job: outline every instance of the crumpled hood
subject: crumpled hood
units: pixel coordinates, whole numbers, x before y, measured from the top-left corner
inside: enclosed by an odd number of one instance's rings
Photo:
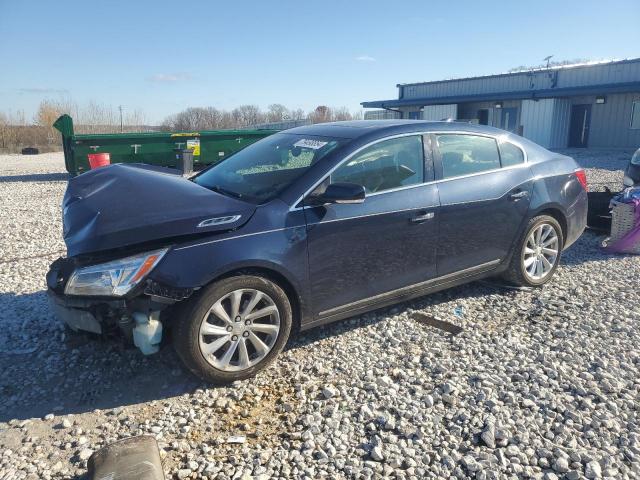
[[[70,180],[63,201],[63,234],[69,257],[73,256],[117,248],[165,238],[230,230],[239,227],[249,219],[255,210],[254,205],[219,194],[198,185],[169,170],[138,164],[115,164],[85,173]],[[200,222],[221,217],[232,217],[223,219],[226,223],[213,222],[206,227],[197,227]]]

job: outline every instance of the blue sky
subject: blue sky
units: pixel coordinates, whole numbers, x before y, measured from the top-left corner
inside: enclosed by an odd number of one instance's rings
[[[264,107],[274,102],[308,110],[320,104],[358,109],[361,101],[397,97],[395,84],[502,72],[516,66],[538,64],[548,54],[559,60],[579,58],[599,59],[640,57],[640,4],[639,0],[502,2],[486,1],[309,1],[132,1],[63,1],[0,0],[0,111],[24,110],[30,118],[43,98],[70,98],[81,104],[90,101],[144,111],[150,123],[190,106],[214,106],[228,109],[247,102]]]

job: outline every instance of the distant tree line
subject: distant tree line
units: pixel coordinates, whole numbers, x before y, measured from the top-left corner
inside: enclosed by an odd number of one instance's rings
[[[589,59],[577,58],[578,59],[568,60],[549,61],[548,64],[546,62],[538,65],[531,66],[527,66],[523,65],[509,69],[508,72],[510,73],[531,70],[537,70],[546,68],[551,67],[557,67],[569,65],[582,63],[586,63],[590,61]]]
[[[111,133],[120,132],[120,112],[111,107],[92,102],[82,106],[70,100],[43,100],[32,120],[28,120],[23,110],[10,113],[0,112],[0,152],[18,152],[24,147],[37,147],[43,152],[61,150],[61,138],[59,132],[53,128],[53,124],[59,116],[66,113],[73,116],[75,133]],[[145,125],[145,116],[141,111],[136,110],[123,113],[122,131],[129,132],[154,130],[154,127]]]
[[[37,147],[42,151],[61,150],[60,134],[51,126],[59,116],[66,113],[73,117],[75,133],[117,133],[121,131],[120,114],[117,108],[92,102],[84,105],[80,105],[70,100],[43,100],[33,118],[29,121],[24,112],[4,113],[0,111],[0,152],[19,152],[22,147]],[[214,107],[192,107],[167,117],[159,126],[152,126],[147,123],[144,112],[137,110],[124,110],[122,118],[122,132],[157,131],[185,131],[245,128],[265,123],[307,119],[312,123],[357,119],[363,118],[361,112],[353,114],[346,107],[334,108],[326,106],[319,106],[309,112],[299,109],[290,109],[281,104],[271,104],[265,112],[255,105],[242,105],[231,110],[218,109]]]
[[[290,109],[281,104],[271,104],[265,112],[255,105],[242,105],[232,110],[221,110],[214,107],[191,107],[168,117],[162,122],[161,127],[162,131],[178,131],[224,129],[232,129],[243,128],[268,123],[307,119],[312,123],[321,123],[331,121],[349,120],[363,118],[361,113],[352,114],[346,107],[335,108],[320,106],[309,112],[299,109]]]

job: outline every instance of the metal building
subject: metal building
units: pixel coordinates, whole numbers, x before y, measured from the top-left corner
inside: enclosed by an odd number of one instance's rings
[[[640,147],[640,58],[627,60],[589,63],[537,69],[511,73],[447,80],[397,85],[399,92],[398,99],[362,102],[363,108],[375,108],[393,112],[400,118],[436,120],[453,119],[490,125],[520,134],[548,148],[583,147]],[[366,111],[365,118],[383,118],[382,110]]]

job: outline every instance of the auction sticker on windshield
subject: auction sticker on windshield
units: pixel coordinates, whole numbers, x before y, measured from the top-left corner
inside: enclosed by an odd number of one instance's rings
[[[319,149],[326,145],[328,142],[324,141],[320,141],[311,139],[301,139],[292,145],[296,147],[307,148],[315,150]]]

